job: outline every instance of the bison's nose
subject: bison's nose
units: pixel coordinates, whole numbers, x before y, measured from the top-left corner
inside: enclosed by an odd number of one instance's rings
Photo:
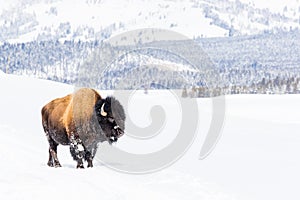
[[[119,137],[123,136],[124,135],[124,131],[120,129],[118,133],[119,133],[118,136]]]
[[[118,128],[117,131],[117,136],[118,138],[124,135],[124,131],[122,129]]]
[[[117,135],[116,135],[118,138],[122,136],[123,134],[124,136],[124,131],[118,126],[114,126],[114,130],[116,131]]]

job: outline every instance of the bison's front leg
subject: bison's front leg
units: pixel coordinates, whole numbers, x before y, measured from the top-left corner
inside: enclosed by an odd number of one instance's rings
[[[77,168],[84,168],[83,161],[84,155],[85,157],[85,152],[84,147],[80,138],[75,136],[74,134],[71,134],[70,139],[70,151],[72,156],[75,161],[77,161]]]
[[[96,153],[97,149],[97,144],[94,144],[92,145],[86,149],[85,158],[85,159],[88,163],[88,167],[87,165],[88,169],[89,167],[93,167],[93,159]]]
[[[88,167],[87,165],[88,168],[93,167],[93,162],[92,164],[93,159],[90,152],[87,151],[85,155],[85,158],[88,163]]]

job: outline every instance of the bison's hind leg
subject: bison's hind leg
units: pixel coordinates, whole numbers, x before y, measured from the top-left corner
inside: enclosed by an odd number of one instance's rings
[[[58,144],[48,135],[50,134],[47,134],[47,138],[49,143],[49,159],[47,164],[49,165],[47,166],[54,167],[61,167],[61,165],[58,159],[57,154],[57,148]]]
[[[49,145],[49,159],[47,165],[51,167],[61,167],[61,166],[57,157],[57,149],[58,143],[57,143],[53,140],[49,134],[49,130],[47,124],[47,123],[44,119],[42,124],[44,131],[46,135]],[[44,112],[44,107],[43,110]]]
[[[70,152],[74,160],[77,161],[77,168],[84,168],[83,161],[84,156],[85,158],[85,149],[80,138],[79,137],[75,137],[74,134],[71,134],[70,139]]]

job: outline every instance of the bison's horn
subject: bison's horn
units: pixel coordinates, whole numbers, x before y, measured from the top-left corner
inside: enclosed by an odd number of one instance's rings
[[[101,108],[101,115],[105,117],[106,115],[107,117],[107,112],[104,111],[104,104],[105,104],[104,102]]]

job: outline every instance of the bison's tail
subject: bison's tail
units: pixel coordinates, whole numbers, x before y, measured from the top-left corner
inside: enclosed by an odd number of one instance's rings
[[[42,117],[42,125],[45,133],[48,133],[48,116],[49,114],[45,106],[44,106],[41,111]]]

